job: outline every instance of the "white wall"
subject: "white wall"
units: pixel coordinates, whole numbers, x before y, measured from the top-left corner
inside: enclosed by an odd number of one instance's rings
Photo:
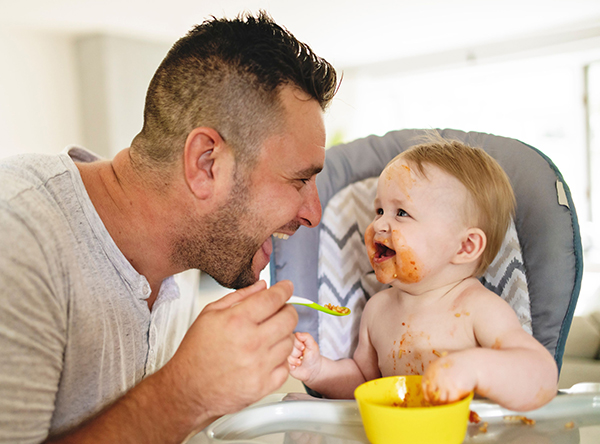
[[[145,94],[152,75],[170,47],[170,43],[138,40],[129,38],[103,35],[81,36],[12,28],[0,30],[0,53],[2,57],[0,69],[0,157],[26,152],[57,153],[70,144],[80,144],[105,157],[112,157],[119,150],[128,147],[132,139],[142,127]]]
[[[586,222],[591,215],[588,194],[589,179],[587,173],[585,88],[584,69],[587,64],[600,60],[600,38],[532,50],[523,55],[519,50],[519,42],[514,42],[501,57],[478,58],[465,52],[452,59],[446,54],[434,54],[406,60],[353,68],[346,71],[340,92],[331,109],[330,134],[347,141],[373,134],[383,135],[388,131],[405,128],[448,128],[489,133],[518,139],[544,152],[560,169],[572,191],[580,220]],[[596,207],[600,209],[600,195],[593,196]]]
[[[82,110],[84,145],[89,149],[107,158],[112,158],[118,151],[129,146],[132,139],[142,128],[145,95],[152,76],[169,49],[170,44],[114,36],[98,35],[78,38],[75,42],[78,65],[78,72],[82,86]]]
[[[24,30],[0,28],[0,114],[0,157],[26,152],[56,153],[62,150],[67,144],[81,142],[82,135],[75,53],[72,38],[66,35],[54,34]]]

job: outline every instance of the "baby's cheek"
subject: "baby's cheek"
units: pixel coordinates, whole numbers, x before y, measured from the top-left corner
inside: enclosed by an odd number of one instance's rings
[[[410,247],[405,246],[397,252],[398,259],[397,262],[397,277],[401,282],[408,283],[418,283],[423,277],[423,265],[414,252]]]
[[[365,244],[367,251],[368,256],[372,266],[373,266],[373,259],[375,255],[376,250],[373,241],[374,237],[374,233],[373,222],[367,228],[365,232],[364,238]]]

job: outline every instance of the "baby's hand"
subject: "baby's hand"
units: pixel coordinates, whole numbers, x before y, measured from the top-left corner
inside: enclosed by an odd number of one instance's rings
[[[467,365],[461,365],[461,361],[451,354],[431,362],[424,375],[422,385],[425,400],[435,405],[449,403],[457,401],[463,398],[476,388],[477,380],[475,371]]]
[[[301,333],[299,332],[295,334],[294,347],[288,359],[288,363],[290,368],[290,374],[295,378],[305,382],[311,378],[316,373],[320,370],[321,358],[318,345],[309,333]]]

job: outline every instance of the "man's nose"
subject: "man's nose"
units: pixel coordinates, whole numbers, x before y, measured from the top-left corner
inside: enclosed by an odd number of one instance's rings
[[[314,227],[318,225],[320,221],[322,213],[322,210],[315,181],[311,181],[305,188],[306,194],[303,202],[298,214],[302,225],[309,227]]]

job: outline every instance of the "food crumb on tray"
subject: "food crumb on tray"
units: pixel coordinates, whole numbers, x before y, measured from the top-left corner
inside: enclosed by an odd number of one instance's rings
[[[533,419],[527,418],[526,416],[520,415],[510,415],[508,416],[504,416],[504,421],[507,422],[519,422],[519,421],[527,425],[535,425],[536,421]]]
[[[472,423],[478,424],[481,420],[478,414],[475,412],[471,410],[469,414],[469,422]]]

